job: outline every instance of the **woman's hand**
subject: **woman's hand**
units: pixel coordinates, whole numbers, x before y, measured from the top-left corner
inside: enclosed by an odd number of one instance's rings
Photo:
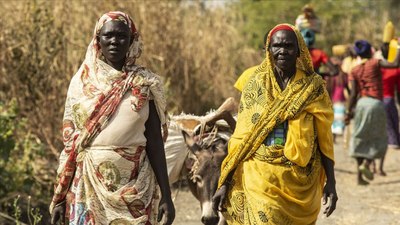
[[[55,206],[51,214],[51,224],[56,224],[61,218],[61,224],[64,224],[65,213],[66,209],[66,201],[63,201]]]
[[[225,201],[227,195],[228,189],[228,184],[225,183],[217,190],[212,199],[212,207],[215,212],[219,211],[220,212],[224,210],[223,205]]]
[[[350,112],[346,112],[345,117],[345,125],[349,125],[350,124],[350,120],[352,119],[354,115],[353,112],[349,111]]]
[[[325,209],[323,213],[326,214],[327,217],[329,217],[336,208],[336,203],[338,199],[337,192],[336,194],[335,182],[330,182],[328,181],[325,185],[324,189],[323,190],[323,205],[327,205],[329,199],[329,203],[328,205]]]
[[[164,198],[161,198],[159,205],[157,222],[160,222],[164,216],[165,218],[163,225],[171,225],[173,222],[175,218],[175,210],[174,205],[171,198],[170,197],[166,199],[163,197]]]

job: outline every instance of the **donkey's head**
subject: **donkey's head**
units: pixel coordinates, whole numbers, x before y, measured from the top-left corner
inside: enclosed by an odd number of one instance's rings
[[[182,131],[186,144],[190,150],[190,154],[185,163],[188,170],[190,171],[188,175],[188,181],[190,189],[193,194],[201,203],[202,215],[201,221],[206,225],[217,224],[219,220],[218,214],[212,210],[212,197],[217,190],[218,180],[220,176],[220,168],[223,161],[227,154],[227,144],[228,138],[223,138],[216,135],[211,135],[201,138],[197,136],[192,136],[184,131]]]

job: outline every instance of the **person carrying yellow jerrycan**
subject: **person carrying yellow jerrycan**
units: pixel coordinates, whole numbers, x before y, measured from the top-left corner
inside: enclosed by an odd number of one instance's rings
[[[396,37],[395,39],[395,29],[393,24],[390,20],[385,26],[384,30],[383,39],[383,43],[389,43],[388,59],[386,59],[390,62],[393,62],[395,58],[398,48],[398,41]]]

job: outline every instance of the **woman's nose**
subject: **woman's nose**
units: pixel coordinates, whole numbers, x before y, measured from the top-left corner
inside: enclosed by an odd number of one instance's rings
[[[112,44],[116,44],[118,42],[117,37],[111,37],[110,40],[111,45]]]
[[[280,54],[287,54],[288,52],[286,48],[280,48],[279,53]]]

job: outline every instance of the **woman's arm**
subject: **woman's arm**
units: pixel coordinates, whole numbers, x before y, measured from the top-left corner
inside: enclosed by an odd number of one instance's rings
[[[329,75],[331,76],[335,76],[339,74],[339,67],[333,63],[329,58],[326,64],[327,68],[328,66],[329,71]]]
[[[162,216],[165,215],[166,219],[163,225],[170,225],[174,221],[175,215],[175,209],[172,201],[170,188],[168,180],[165,152],[161,132],[161,123],[155,106],[154,101],[149,101],[149,115],[148,119],[145,124],[146,129],[145,131],[145,135],[147,139],[146,150],[148,158],[153,169],[158,183],[160,187],[162,197],[159,206],[158,221],[161,221]]]
[[[345,117],[345,123],[348,124],[350,123],[350,121],[353,117],[353,110],[355,106],[357,101],[358,89],[359,88],[357,82],[354,80],[352,80],[351,83],[350,97],[348,106],[347,111]]]
[[[212,197],[212,207],[214,211],[221,211],[219,212],[226,210],[223,208],[223,204],[225,203],[226,198],[229,188],[232,184],[231,184],[233,173],[234,175],[234,170],[230,172],[225,181]]]
[[[336,183],[334,171],[334,163],[331,159],[327,157],[321,152],[321,159],[323,167],[324,168],[327,179],[326,183],[323,190],[323,203],[324,205],[328,203],[328,199],[329,200],[329,204],[328,205],[325,209],[323,213],[326,214],[327,217],[331,215],[331,214],[336,208],[336,203],[338,199],[338,198],[335,185],[336,185]]]
[[[60,219],[63,224],[66,210],[66,201],[65,197],[69,189],[75,173],[76,168],[75,151],[76,141],[79,135],[80,131],[77,127],[76,122],[73,115],[73,106],[78,100],[76,96],[73,88],[75,79],[73,78],[68,89],[66,101],[64,110],[63,123],[63,127],[62,134],[64,147],[59,157],[59,165],[57,171],[57,176],[54,190],[54,194],[52,200],[50,204],[51,224],[56,224]],[[61,179],[64,182],[60,182]]]

